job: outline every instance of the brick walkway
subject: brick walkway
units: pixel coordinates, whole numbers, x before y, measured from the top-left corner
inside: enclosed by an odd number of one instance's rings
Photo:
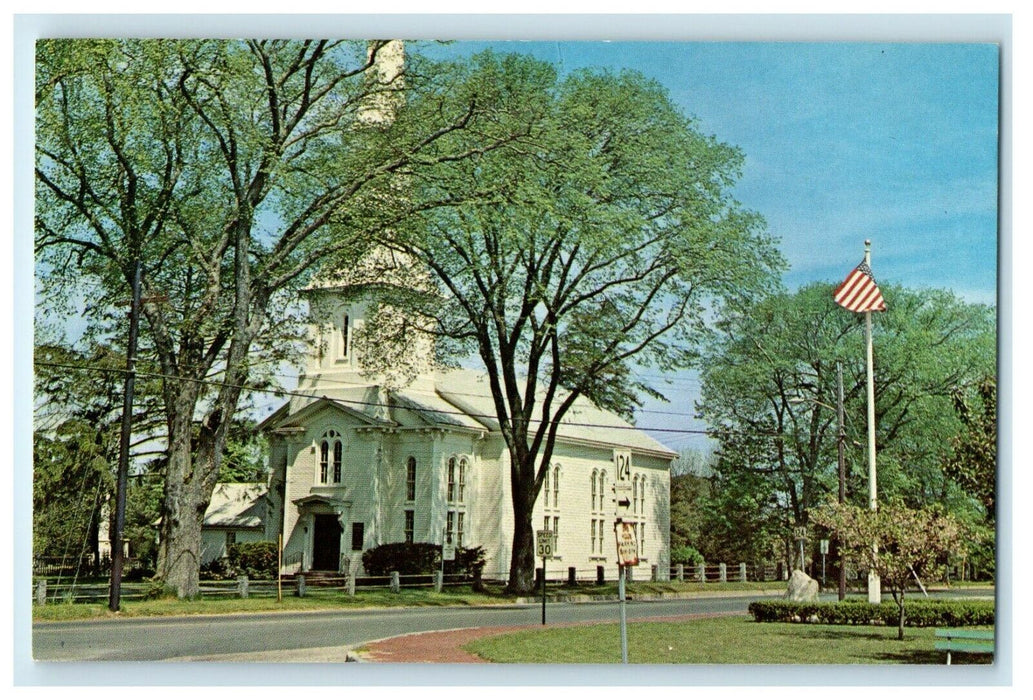
[[[541,629],[542,625],[521,625],[515,626],[484,627],[419,633],[389,638],[364,645],[361,652],[353,655],[362,661],[380,663],[386,662],[405,663],[489,663],[483,659],[465,651],[461,647],[479,638],[528,629]],[[636,619],[635,622],[675,622],[744,614],[740,612],[726,613],[702,613],[673,616],[662,616]],[[616,621],[595,621],[588,623],[569,623],[549,624],[552,628],[579,626],[587,624],[611,624]]]

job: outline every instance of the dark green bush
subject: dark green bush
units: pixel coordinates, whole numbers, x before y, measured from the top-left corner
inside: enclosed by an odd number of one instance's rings
[[[704,558],[700,552],[695,548],[687,545],[671,548],[671,562],[674,564],[685,564],[696,565],[704,563]]]
[[[364,552],[362,556],[363,567],[368,576],[385,576],[396,570],[402,576],[409,575],[431,574],[441,568],[441,545],[430,543],[403,543],[384,544]],[[459,546],[456,550],[456,560],[445,563],[444,570],[445,574],[473,575],[482,569],[485,563],[483,547],[464,548]]]
[[[804,603],[785,601],[755,601],[750,604],[748,610],[757,622],[809,622],[838,625],[866,625],[870,624],[896,626],[899,613],[897,604],[891,599],[876,605],[863,601],[846,601],[830,603]],[[995,614],[993,601],[979,600],[937,600],[918,599],[905,602],[905,627],[957,627],[994,624]]]
[[[225,559],[217,558],[201,565],[199,573],[201,579],[216,581],[228,579],[233,577],[233,571],[230,570]]]
[[[277,547],[275,542],[260,541],[262,542],[240,542],[229,545],[227,553],[229,567],[237,576],[244,575],[254,579],[269,579],[276,578],[278,574],[277,566],[278,562]]]

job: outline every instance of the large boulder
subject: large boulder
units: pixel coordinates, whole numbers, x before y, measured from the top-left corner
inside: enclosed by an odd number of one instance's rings
[[[814,602],[818,600],[819,586],[818,582],[810,577],[800,570],[794,570],[789,580],[785,599],[795,602]]]

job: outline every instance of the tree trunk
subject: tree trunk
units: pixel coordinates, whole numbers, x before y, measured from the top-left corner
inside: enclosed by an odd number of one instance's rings
[[[900,595],[898,602],[899,615],[898,620],[898,640],[904,640],[905,609],[905,600],[904,602],[905,595],[902,589]]]
[[[159,574],[166,586],[173,590],[179,598],[195,598],[199,592],[199,574],[201,547],[201,525],[208,498],[200,503],[193,488],[168,489],[165,501],[165,513],[162,528],[162,538],[159,556]]]
[[[534,578],[535,563],[534,532],[532,520],[533,500],[529,503],[525,497],[520,495],[514,490],[513,498],[514,516],[514,527],[512,551],[508,585],[506,589],[507,593],[520,595],[535,593]]]
[[[202,427],[197,438],[193,440],[192,402],[190,411],[184,410],[191,397],[187,395],[177,409],[169,422],[168,464],[166,477],[159,552],[158,575],[180,598],[195,598],[199,591],[199,573],[202,539],[201,530],[204,514],[209,504],[218,473],[218,455],[221,451],[221,445],[216,443],[211,432]]]

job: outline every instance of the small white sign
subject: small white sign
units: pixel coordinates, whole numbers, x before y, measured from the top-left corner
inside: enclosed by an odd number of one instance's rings
[[[618,564],[624,566],[636,566],[639,562],[635,523],[617,522],[615,526],[616,539],[617,543]]]
[[[820,553],[826,556],[829,552],[829,539],[821,539],[820,542]]]
[[[444,544],[442,550],[442,555],[443,561],[454,561],[456,553],[456,548],[455,544]]]
[[[623,482],[631,480],[631,467],[632,465],[631,452],[626,450],[614,450],[613,455],[613,459],[616,472],[616,482]]]

